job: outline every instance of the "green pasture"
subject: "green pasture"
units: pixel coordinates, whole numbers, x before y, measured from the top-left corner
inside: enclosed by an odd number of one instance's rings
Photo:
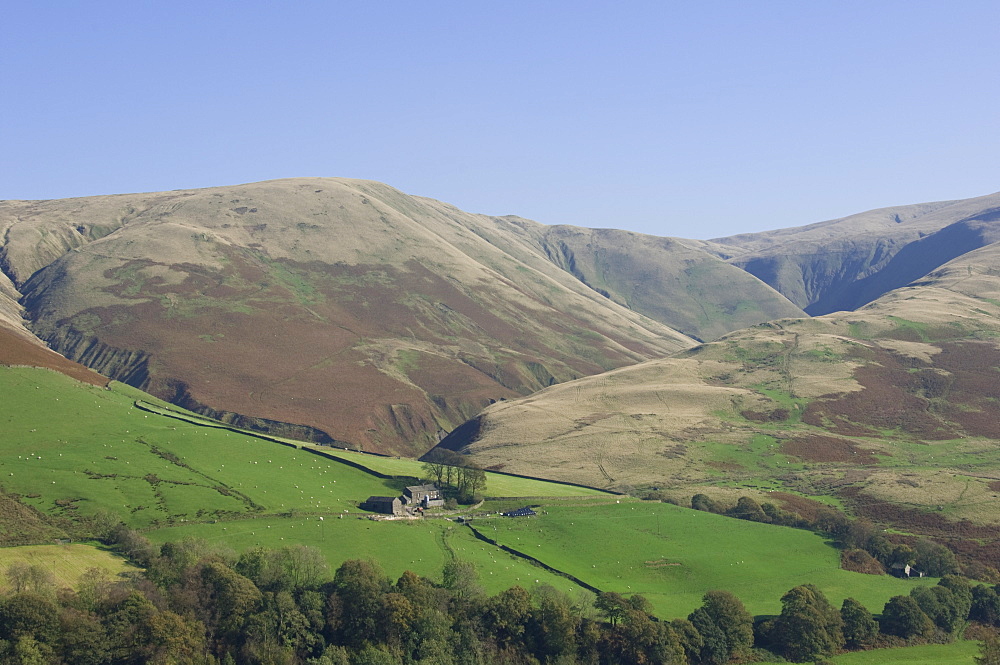
[[[344,464],[276,443],[214,427],[206,427],[142,411],[133,406],[137,391],[114,383],[112,391],[85,385],[56,373],[40,369],[1,368],[0,388],[5,396],[3,414],[4,434],[0,439],[0,482],[7,491],[20,494],[25,502],[45,512],[76,516],[106,509],[118,514],[129,524],[140,529],[180,520],[209,519],[240,513],[299,510],[325,511],[352,507],[372,494],[394,494],[399,482],[383,480]]]
[[[685,616],[701,604],[701,596],[710,589],[726,589],[739,596],[753,614],[780,614],[780,597],[794,585],[814,583],[838,606],[844,597],[853,596],[877,614],[892,595],[907,594],[914,584],[935,584],[936,580],[901,580],[888,576],[865,576],[839,569],[839,552],[812,532],[739,520],[669,505],[624,500],[597,508],[549,504],[534,518],[499,518],[474,522],[478,529],[501,544],[529,554],[600,589],[625,594],[640,593],[648,597],[661,617]]]
[[[979,654],[979,642],[962,640],[947,644],[937,644],[854,652],[842,654],[828,659],[835,665],[973,665],[975,656]],[[760,663],[757,665],[782,665],[778,663]]]
[[[147,534],[156,544],[193,537],[225,545],[238,553],[255,546],[275,548],[296,544],[316,547],[325,554],[332,572],[347,559],[376,559],[391,578],[398,578],[406,569],[439,582],[444,564],[453,558],[473,563],[480,574],[480,582],[488,593],[495,593],[515,585],[530,587],[545,584],[576,594],[584,590],[569,580],[476,539],[468,528],[446,520],[433,519],[373,521],[363,517],[357,510],[339,517],[335,515],[291,517],[273,516],[209,524],[195,523],[159,529]]]
[[[40,566],[52,574],[56,588],[74,588],[83,574],[90,568],[105,570],[113,578],[124,572],[137,570],[122,558],[96,546],[80,543],[54,545],[40,545],[0,548],[0,591],[6,591],[11,587],[5,573],[10,566],[17,563]]]
[[[549,584],[563,590],[579,590],[567,580],[475,539],[469,529],[445,520],[375,522],[358,518],[357,503],[372,495],[394,495],[422,473],[420,462],[323,449],[353,462],[401,478],[383,479],[332,459],[246,434],[135,409],[134,400],[152,401],[141,392],[115,383],[110,390],[87,386],[48,370],[0,368],[0,387],[5,397],[0,420],[0,479],[5,489],[45,512],[69,518],[109,509],[158,543],[193,536],[224,543],[238,551],[258,544],[273,547],[298,543],[320,547],[334,568],[348,558],[376,558],[393,577],[407,569],[438,580],[443,563],[454,556],[474,562],[488,591],[495,592],[512,585]],[[708,589],[728,589],[741,597],[752,613],[777,614],[781,595],[796,584],[815,583],[835,602],[852,595],[876,613],[890,596],[907,592],[916,582],[853,574],[838,569],[838,553],[815,534],[634,500],[555,483],[489,474],[486,495],[527,498],[500,503],[542,505],[537,519],[480,518],[474,523],[484,534],[604,590],[646,594],[662,617],[687,616]],[[747,461],[773,450],[774,441],[762,434],[744,450],[726,449]]]

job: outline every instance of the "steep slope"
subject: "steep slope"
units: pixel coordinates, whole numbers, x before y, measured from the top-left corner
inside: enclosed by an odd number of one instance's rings
[[[683,240],[650,236],[612,229],[589,229],[566,226],[536,228],[538,245],[551,260],[576,276],[584,283],[616,302],[671,326],[699,340],[711,340],[738,329],[778,318],[801,316],[805,313],[758,279],[716,257],[692,247]]]
[[[1000,482],[1000,374],[1000,243],[961,256],[907,287],[892,292],[860,310],[809,319],[789,319],[764,324],[674,355],[555,386],[525,398],[494,405],[441,442],[440,446],[465,452],[485,467],[607,487],[658,487],[682,498],[700,492],[787,491],[806,495],[832,495],[873,517],[892,513],[905,529],[954,535],[964,521],[1000,525],[996,494]]]
[[[1000,239],[1000,193],[971,199],[886,208],[807,226],[717,239],[697,246],[716,253],[758,277],[812,315],[855,309],[894,289],[899,288],[956,258]]]
[[[470,215],[445,204],[408,196],[379,183],[336,179],[294,179],[225,188],[41,202],[6,202],[0,205],[0,224],[6,239],[0,260],[22,300],[33,332],[69,358],[185,406],[245,425],[381,451],[419,453],[436,443],[438,432],[450,430],[492,401],[524,395],[554,383],[667,354],[693,344],[688,337],[605,298],[547,259],[530,243],[513,241],[530,222]],[[484,239],[500,228],[511,240]]]
[[[36,338],[26,335],[22,331],[0,323],[0,366],[20,366],[45,368],[57,371],[85,383],[102,386],[108,383],[107,378],[75,362],[69,360],[45,346]]]

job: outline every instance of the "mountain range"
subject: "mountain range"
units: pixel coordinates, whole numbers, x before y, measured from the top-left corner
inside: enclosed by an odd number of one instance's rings
[[[892,445],[997,438],[991,381],[1000,299],[996,240],[1000,240],[1000,195],[887,208],[802,227],[709,240],[664,238],[617,230],[543,225],[523,218],[479,215],[366,180],[300,178],[219,188],[43,201],[0,201],[0,363],[45,365],[95,383],[113,377],[193,410],[245,427],[358,449],[416,457],[439,444],[469,454],[484,466],[605,486],[691,487],[720,481],[746,483],[763,472],[747,457],[777,451],[796,464],[802,488],[861,460],[888,460]]]

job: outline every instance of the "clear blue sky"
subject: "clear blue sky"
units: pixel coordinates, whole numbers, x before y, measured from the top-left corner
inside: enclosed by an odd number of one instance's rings
[[[660,235],[708,237],[810,223],[883,206],[976,196],[1000,190],[1000,2],[843,0],[630,2],[434,0],[285,2],[79,1],[6,2],[0,54],[0,199],[31,199],[201,187],[297,176],[344,176],[380,180],[409,193],[445,200],[471,212],[522,215],[545,223],[624,228]]]

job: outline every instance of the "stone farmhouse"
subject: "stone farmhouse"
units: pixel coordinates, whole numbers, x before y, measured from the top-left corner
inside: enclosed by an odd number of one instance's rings
[[[411,486],[404,488],[402,500],[407,505],[420,506],[424,508],[435,507],[440,507],[444,505],[444,500],[439,490],[432,484],[427,485]]]
[[[432,484],[406,487],[402,496],[393,497],[377,496],[372,496],[359,505],[362,509],[383,514],[397,516],[404,516],[417,513],[421,509],[433,507],[440,507],[444,505],[444,500],[438,488]]]

